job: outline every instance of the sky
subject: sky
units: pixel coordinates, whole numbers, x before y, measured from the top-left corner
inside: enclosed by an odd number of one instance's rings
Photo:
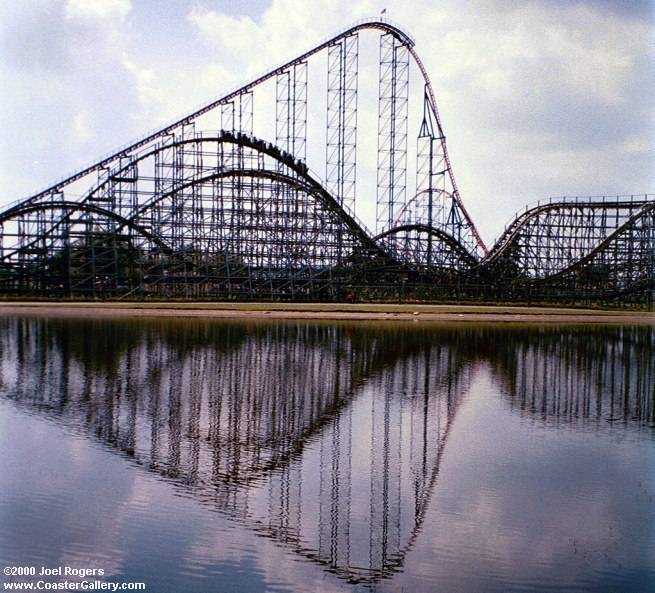
[[[410,33],[431,77],[447,138],[451,160],[463,200],[487,242],[491,241],[524,205],[553,196],[655,193],[655,0],[618,1],[606,0],[439,0],[262,0],[240,1],[210,0],[24,0],[0,5],[0,119],[4,132],[0,138],[0,205],[28,195],[135,138],[283,62],[361,18],[374,17],[381,13]],[[375,145],[375,132],[360,129],[358,143]]]

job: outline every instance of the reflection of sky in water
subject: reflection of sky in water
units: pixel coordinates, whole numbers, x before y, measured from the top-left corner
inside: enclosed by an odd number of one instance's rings
[[[653,330],[551,330],[395,330],[343,325],[328,331],[305,324],[273,325],[244,332],[237,326],[189,324],[116,324],[107,345],[107,322],[83,325],[4,322],[2,345],[2,396],[0,400],[0,560],[5,564],[100,566],[115,580],[144,580],[151,590],[340,591],[373,587],[382,591],[646,591],[655,575],[655,444],[653,437]],[[620,418],[603,390],[611,375],[620,397]],[[221,393],[221,422],[211,424],[217,411],[215,393]],[[282,410],[282,397],[293,399],[294,409]],[[545,378],[534,370],[545,366],[553,371]],[[62,376],[67,377],[66,398],[62,398]],[[276,369],[262,383],[263,369]]]

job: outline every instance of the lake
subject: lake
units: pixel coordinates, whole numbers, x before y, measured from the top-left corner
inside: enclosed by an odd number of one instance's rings
[[[103,569],[103,583],[144,582],[148,591],[158,593],[357,591],[493,593],[554,591],[643,593],[655,590],[655,328],[643,326],[434,325],[421,323],[263,322],[206,320],[7,317],[0,318],[0,561],[4,567]]]

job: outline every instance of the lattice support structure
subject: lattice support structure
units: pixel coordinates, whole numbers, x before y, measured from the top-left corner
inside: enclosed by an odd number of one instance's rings
[[[423,101],[423,116],[417,139],[416,193],[398,214],[395,221],[396,226],[407,224],[423,224],[443,232],[462,244],[470,253],[475,254],[478,248],[477,242],[467,217],[461,210],[455,195],[451,180],[450,166],[444,150],[445,138],[426,84]],[[432,258],[432,239],[427,237],[427,261],[431,264],[442,265],[442,260]]]
[[[225,103],[220,106],[220,126],[222,130],[252,134],[253,130],[253,114],[254,104],[252,91],[248,91],[240,93],[233,99]]]
[[[648,207],[648,202],[639,196],[596,199],[553,199],[528,210],[517,218],[507,229],[490,254],[489,263],[494,264],[498,272],[521,278],[541,280],[563,272],[593,252],[631,220],[635,216],[640,216],[643,209]]]
[[[439,194],[446,191],[446,168],[443,157],[440,153],[440,144],[443,137],[433,113],[428,95],[425,91],[423,103],[423,116],[417,139],[416,198],[421,196],[422,200],[415,205],[413,220],[401,221],[397,220],[396,222],[406,222],[423,223],[434,228],[443,228],[446,216],[444,214],[445,206],[444,201],[439,199]],[[419,207],[420,203],[424,204],[424,208]]]
[[[354,211],[356,195],[356,154],[357,132],[357,107],[359,38],[359,34],[352,34],[337,41],[328,46],[327,101],[326,166],[326,187],[338,200],[341,204]]]
[[[307,61],[295,64],[276,76],[276,145],[281,149],[291,154],[297,159],[306,161],[307,121]]]
[[[392,227],[397,209],[404,207],[406,194],[408,101],[409,83],[409,51],[406,45],[389,33],[380,36],[378,139],[377,203],[376,214],[376,230],[380,232]]]
[[[302,162],[306,162],[307,126],[307,87],[308,65],[305,60],[294,64],[276,76],[276,125],[275,134],[277,147]],[[278,216],[286,233],[292,232],[293,225],[303,208],[304,195],[287,184],[281,183],[277,187],[274,198]],[[293,267],[296,254],[280,247],[279,251],[275,256],[280,260],[284,260],[286,266]],[[280,162],[277,169],[282,172],[285,170],[285,166]]]

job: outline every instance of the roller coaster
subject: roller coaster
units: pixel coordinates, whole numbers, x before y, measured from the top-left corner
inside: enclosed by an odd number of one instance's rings
[[[384,19],[361,21],[288,62],[41,191],[0,210],[0,294],[17,297],[134,298],[176,298],[236,300],[478,300],[635,303],[652,305],[655,289],[655,195],[550,199],[519,214],[489,250],[483,241],[458,190],[432,85],[410,35]],[[377,124],[377,151],[358,143],[358,128],[373,130]],[[372,98],[371,84],[358,85],[377,69],[377,94]],[[418,72],[418,85],[410,85],[410,71]],[[323,179],[309,165],[323,169]],[[415,149],[407,146],[415,134]]]

